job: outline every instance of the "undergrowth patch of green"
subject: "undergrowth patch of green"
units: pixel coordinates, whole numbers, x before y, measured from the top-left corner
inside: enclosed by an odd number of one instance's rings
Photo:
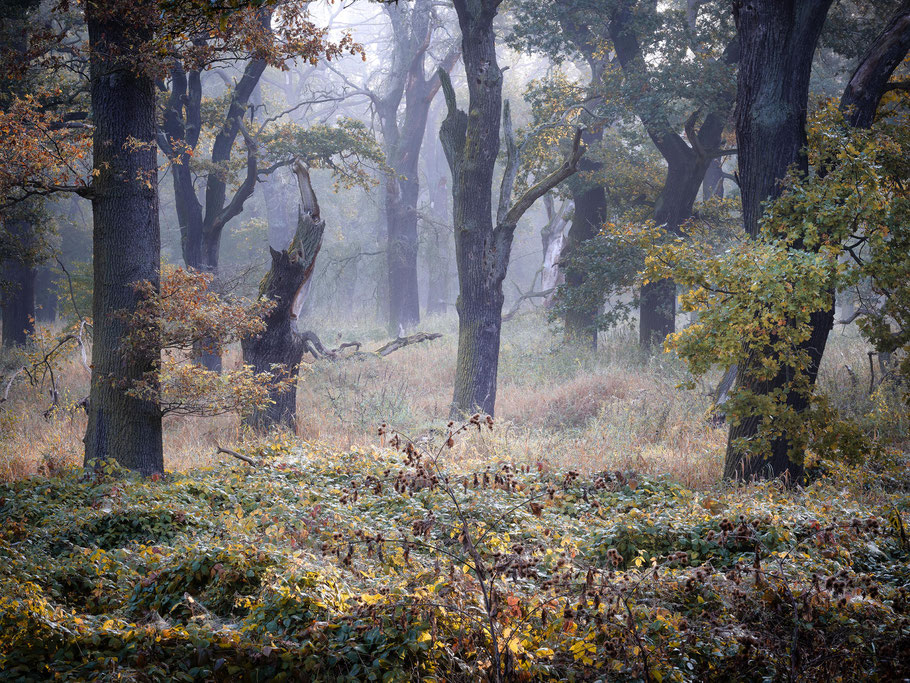
[[[839,469],[800,491],[786,491],[774,482],[702,493],[626,471],[593,475],[500,463],[478,472],[444,472],[436,459],[412,449],[339,452],[303,445],[252,468],[239,463],[142,481],[114,468],[90,473],[74,469],[52,478],[34,478],[0,485],[0,679],[7,680],[382,680],[643,680],[656,681],[755,680],[895,680],[910,675],[910,554],[906,530],[910,517],[910,483],[905,462],[895,462],[876,471]]]

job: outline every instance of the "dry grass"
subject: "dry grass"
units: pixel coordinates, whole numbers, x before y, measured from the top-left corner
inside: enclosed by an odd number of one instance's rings
[[[539,316],[531,314],[508,323],[504,326],[496,430],[471,436],[456,447],[451,456],[467,464],[513,461],[586,470],[633,469],[656,475],[666,475],[695,489],[712,486],[722,471],[726,432],[706,424],[713,378],[688,391],[676,387],[687,375],[672,357],[643,358],[636,349],[635,336],[629,329],[604,336],[597,353],[564,346]],[[457,338],[452,320],[432,320],[424,328],[446,333],[442,340],[403,349],[386,358],[311,363],[304,370],[298,393],[298,438],[344,448],[379,444],[375,428],[385,422],[416,438],[437,439],[448,418]],[[42,414],[51,402],[46,395],[19,382],[0,412],[0,479],[16,478],[81,462],[86,415],[72,405],[88,393],[88,375],[74,359],[61,368],[60,385],[67,388],[60,408],[46,419]],[[842,411],[869,420],[870,427],[891,440],[907,434],[910,424],[893,396],[868,397],[869,371],[865,345],[853,330],[834,334],[820,381]],[[165,423],[166,468],[179,470],[211,464],[216,460],[215,445],[242,442],[253,447],[256,437],[243,433],[235,416],[212,418],[168,418]],[[351,325],[345,330],[330,330],[328,338],[366,341],[369,348],[383,339],[381,329]],[[227,352],[226,365],[239,363],[239,348]]]

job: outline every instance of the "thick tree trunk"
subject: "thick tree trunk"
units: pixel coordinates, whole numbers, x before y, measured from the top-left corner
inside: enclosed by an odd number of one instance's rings
[[[244,362],[252,366],[257,373],[274,372],[274,365],[282,365],[293,381],[286,390],[274,389],[270,397],[273,402],[266,410],[255,412],[244,421],[258,430],[281,424],[294,430],[296,423],[296,388],[298,372],[304,349],[304,337],[296,331],[297,319],[302,308],[309,282],[314,270],[316,258],[321,247],[325,224],[320,215],[318,203],[311,187],[306,167],[298,160],[294,169],[298,179],[301,201],[297,229],[289,247],[280,251],[270,248],[272,264],[261,285],[260,296],[275,301],[275,306],[265,318],[266,328],[263,332],[242,342]]]
[[[91,100],[94,129],[93,165],[96,176],[93,181],[94,296],[93,301],[94,336],[92,352],[93,367],[88,425],[85,437],[85,466],[97,459],[114,458],[122,465],[146,475],[163,472],[161,413],[155,402],[131,397],[128,392],[132,383],[159,369],[160,343],[152,338],[144,349],[124,349],[126,323],[118,313],[130,313],[140,302],[134,284],[145,280],[159,286],[160,243],[157,182],[155,92],[153,76],[141,71],[143,60],[140,47],[151,37],[145,27],[131,25],[101,3],[86,3],[86,14],[91,50]]]
[[[577,131],[571,153],[563,165],[538,182],[512,204],[512,192],[519,161],[508,109],[502,119],[507,141],[507,156],[494,227],[492,195],[494,168],[500,147],[500,118],[502,114],[502,72],[498,66],[493,25],[500,0],[455,0],[455,6],[462,34],[462,48],[469,93],[469,115],[457,108],[455,92],[446,72],[439,70],[448,111],[440,131],[440,137],[453,178],[452,186],[455,241],[460,293],[456,305],[459,318],[459,341],[451,416],[457,418],[475,411],[494,414],[503,301],[502,284],[507,272],[515,229],[520,218],[535,201],[576,172],[582,154],[581,131]]]
[[[762,70],[760,64],[750,61],[752,69],[748,77],[771,78],[771,83],[760,83],[764,98],[742,98],[742,110],[738,100],[737,125],[746,128],[755,121],[746,138],[750,144],[749,160],[744,170],[742,156],[740,161],[741,177],[750,176],[750,188],[771,188],[768,200],[780,195],[779,185],[754,175],[777,173],[793,164],[805,174],[809,166],[802,151],[805,133],[808,74],[813,52],[804,46],[803,63],[787,63],[794,55],[781,55],[774,50],[788,50],[785,44],[766,45],[774,36],[758,41],[750,34],[759,54],[766,57],[772,65]],[[881,98],[894,71],[910,50],[910,2],[904,2],[860,60],[841,98],[840,107],[849,125],[860,128],[871,127]],[[805,445],[785,436],[774,441],[769,459],[748,458],[748,449],[737,446],[736,439],[747,441],[762,427],[760,415],[731,428],[725,467],[725,478],[786,475],[797,482],[804,472],[801,461]],[[808,385],[805,390],[789,392],[786,405],[800,414],[808,408],[830,332],[834,322],[834,292],[831,292],[831,305],[826,309],[812,313],[810,321],[812,335],[800,348],[809,354]],[[793,83],[803,94],[801,101],[795,93],[782,92],[783,110],[791,113],[785,120],[790,125],[799,125],[799,132],[768,130],[768,117],[775,109],[769,92],[775,92],[775,68],[782,70],[798,68],[805,72]],[[792,28],[792,39],[798,43],[808,40],[815,41],[830,2],[814,2],[816,14],[799,17],[806,23]],[[750,387],[748,374],[742,377],[740,384],[762,396],[777,390],[793,381],[793,373],[785,370],[771,382]],[[756,22],[764,19],[779,31],[787,18],[768,14],[758,16],[740,11],[741,30],[756,31]],[[790,149],[776,149],[762,144],[763,135],[792,143]],[[757,163],[754,157],[759,154],[780,155],[784,158]],[[758,225],[747,224],[752,235],[757,234]],[[755,205],[755,198],[750,196],[750,204]],[[749,115],[753,107],[759,112]],[[743,189],[744,205],[747,190]]]
[[[796,3],[773,0],[754,0],[746,4],[736,4],[735,12],[741,52],[735,117],[737,134],[740,185],[745,229],[750,236],[757,237],[764,203],[778,197],[782,190],[781,181],[791,167],[801,174],[808,173],[808,161],[805,154],[808,89],[811,67],[818,39],[832,0],[806,0]],[[761,428],[764,416],[755,414],[730,427],[724,476],[728,478],[786,477],[794,483],[802,478],[801,450],[804,446],[785,435],[772,441],[769,453],[753,453],[749,447]],[[833,318],[833,302],[831,309],[813,314],[813,335],[803,346],[810,354],[809,381],[813,385]],[[794,378],[794,370],[786,366],[770,383],[753,380],[749,365],[740,368],[737,386],[763,397],[788,386]],[[786,404],[800,413],[808,406],[809,394],[805,391],[789,391]]]
[[[493,415],[495,410],[503,299],[501,283],[499,287],[475,286],[469,294],[463,288],[456,305],[459,321],[459,338],[452,409],[452,418],[460,418],[475,411]]]
[[[812,61],[819,36],[832,0],[803,0],[799,2],[775,0],[751,0],[747,3],[734,3],[741,51],[735,114],[740,182],[745,230],[752,236],[757,235],[763,203],[775,199],[781,192],[780,182],[792,165],[802,174],[808,171],[808,161],[804,151],[807,142],[805,126],[807,116],[808,88]]]
[[[9,348],[25,345],[30,335],[34,333],[35,311],[35,288],[36,270],[29,260],[28,254],[34,241],[32,220],[24,218],[11,218],[6,220],[6,228],[11,240],[15,242],[16,257],[7,259],[3,264],[2,281],[2,342],[4,347]]]
[[[791,166],[804,174],[808,171],[808,162],[803,151],[806,140],[805,126],[809,76],[813,54],[831,0],[807,1],[792,9],[767,0],[738,7],[736,17],[743,48],[743,62],[740,70],[736,117],[745,226],[750,235],[758,235],[761,202],[775,199],[781,192],[779,181]],[[840,104],[849,124],[856,127],[869,127],[891,75],[910,49],[910,2],[904,2],[865,54],[851,77]],[[801,459],[804,446],[786,435],[774,441],[768,458],[749,457],[748,444],[762,426],[762,416],[755,416],[731,428],[724,477],[780,476],[785,474],[793,481],[800,480],[803,470]],[[808,407],[834,317],[834,295],[829,308],[811,314],[811,338],[800,347],[809,353],[808,388],[787,394],[787,405],[800,414]],[[789,385],[793,374],[785,369],[772,381],[763,385],[753,384],[746,367],[740,374],[740,385],[764,396]]]

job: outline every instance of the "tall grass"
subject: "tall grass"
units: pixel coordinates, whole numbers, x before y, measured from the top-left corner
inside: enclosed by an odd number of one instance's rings
[[[656,475],[666,475],[690,487],[705,488],[719,480],[727,430],[710,426],[706,419],[717,375],[702,379],[691,391],[677,386],[688,377],[682,364],[669,354],[646,357],[638,350],[634,329],[620,329],[601,336],[598,351],[566,345],[539,314],[531,313],[507,322],[503,329],[496,428],[460,442],[452,456],[468,465],[506,461],[572,467],[589,471],[633,469]],[[308,363],[300,375],[297,438],[342,447],[378,445],[377,427],[384,422],[424,440],[437,439],[448,418],[454,372],[457,335],[451,318],[426,321],[423,329],[444,332],[443,339],[405,348],[385,358],[372,357]],[[58,382],[64,389],[59,408],[44,416],[51,401],[45,393],[20,381],[11,388],[8,400],[0,408],[0,479],[16,478],[81,462],[86,415],[74,404],[88,393],[88,374],[74,358],[63,365]],[[853,328],[834,332],[818,384],[842,413],[860,421],[878,438],[907,444],[910,422],[896,391],[885,385],[870,397],[868,347]],[[215,418],[168,418],[165,423],[165,467],[178,470],[214,463],[216,445],[257,438],[243,432],[235,416]],[[325,332],[326,342],[357,340],[372,349],[384,340],[382,330],[373,324],[356,322]],[[231,348],[224,358],[228,367],[240,362],[239,348]]]

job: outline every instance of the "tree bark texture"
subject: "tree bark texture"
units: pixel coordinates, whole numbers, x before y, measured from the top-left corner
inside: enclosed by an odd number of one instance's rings
[[[803,151],[805,145],[809,74],[816,43],[832,0],[815,0],[798,3],[753,2],[736,5],[736,18],[743,49],[737,100],[736,120],[745,227],[751,236],[757,236],[762,202],[775,199],[781,192],[780,182],[791,167],[803,174],[808,173],[808,162]],[[840,104],[849,124],[856,127],[870,126],[891,74],[910,49],[910,3],[905,1],[867,51],[847,85]],[[729,478],[788,475],[793,482],[802,478],[803,470],[798,446],[785,436],[774,441],[768,458],[749,457],[747,443],[761,428],[762,416],[755,416],[731,427],[727,450],[724,477]],[[807,409],[834,318],[834,292],[829,307],[811,315],[812,334],[800,348],[809,354],[808,391],[788,393],[787,406],[801,414]],[[776,391],[792,381],[792,371],[786,367],[771,383],[753,383],[747,365],[740,373],[738,385],[761,395]]]
[[[647,68],[635,28],[631,3],[620,4],[609,20],[609,31],[620,64],[627,77],[641,82],[641,96],[633,105],[650,138],[667,163],[667,176],[655,207],[654,220],[656,226],[679,236],[681,227],[692,215],[695,200],[707,170],[719,150],[727,112],[713,110],[705,115],[700,127],[696,128],[700,112],[694,112],[685,125],[686,141],[674,130],[665,111],[655,107],[648,97]],[[643,284],[640,294],[639,342],[642,349],[651,349],[675,330],[676,300],[676,287],[672,279]],[[736,51],[728,47],[723,58],[730,63],[736,59]]]
[[[296,386],[299,367],[305,349],[304,336],[296,331],[297,321],[315,265],[316,258],[321,247],[325,224],[321,218],[317,199],[312,189],[306,167],[299,160],[293,167],[298,180],[301,199],[297,229],[289,248],[280,251],[270,248],[272,264],[260,287],[260,295],[276,303],[265,319],[266,329],[260,334],[242,341],[244,362],[252,366],[256,373],[273,372],[276,365],[282,365],[294,380],[289,388],[283,391],[274,390],[270,397],[273,402],[266,410],[254,412],[245,422],[258,429],[281,425],[294,429],[296,424]]]
[[[2,296],[2,345],[7,348],[26,345],[29,335],[34,334],[36,269],[31,263],[28,255],[34,238],[32,221],[26,218],[8,218],[4,224],[10,240],[14,242],[13,254],[3,262],[0,277]]]
[[[744,225],[748,235],[757,236],[763,203],[777,198],[782,190],[780,183],[792,165],[803,175],[808,171],[808,160],[805,154],[808,89],[812,62],[819,36],[832,0],[739,0],[733,4],[740,45],[740,61],[735,113],[740,184]]]
[[[127,23],[102,2],[87,2],[86,14],[91,50],[91,100],[94,129],[93,162],[96,175],[92,184],[94,271],[92,374],[88,422],[85,438],[85,466],[97,459],[114,458],[122,465],[145,475],[163,472],[161,412],[154,401],[136,399],[127,394],[132,383],[157,370],[160,364],[160,344],[152,340],[144,349],[127,351],[123,339],[128,330],[122,314],[131,313],[140,301],[135,284],[146,280],[159,287],[160,246],[156,151],[155,88],[152,76],[140,70],[143,60],[142,47],[152,37],[144,26]],[[148,8],[138,9],[140,17]]]

